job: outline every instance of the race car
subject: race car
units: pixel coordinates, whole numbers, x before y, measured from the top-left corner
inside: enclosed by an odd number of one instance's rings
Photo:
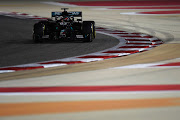
[[[33,38],[34,42],[38,43],[39,42],[43,42],[44,39],[55,40],[60,40],[58,41],[65,40],[69,40],[73,41],[77,40],[81,40],[85,42],[92,42],[96,35],[95,28],[95,22],[93,21],[82,21],[82,12],[75,11],[71,12],[67,12],[67,9],[69,8],[62,8],[63,11],[61,12],[52,12],[51,17],[51,19],[44,20],[40,21],[39,22],[34,24],[33,31]]]

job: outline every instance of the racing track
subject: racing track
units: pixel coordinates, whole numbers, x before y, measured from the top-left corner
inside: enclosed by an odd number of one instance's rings
[[[80,41],[72,42],[66,42],[50,41],[46,41],[43,43],[37,44],[33,43],[32,38],[32,30],[33,24],[38,21],[25,19],[20,19],[4,16],[0,16],[0,37],[1,35],[0,42],[0,62],[0,67],[16,65],[31,63],[50,60],[59,59],[76,56],[95,52],[110,48],[118,44],[119,42],[118,40],[112,37],[100,34],[97,34],[96,39],[91,43],[84,43]]]
[[[0,117],[5,120],[22,120],[26,119],[53,120],[61,119],[66,120],[76,119],[81,120],[117,120],[121,119],[128,120],[179,120],[180,102],[180,83],[179,79],[180,71],[180,43],[179,38],[180,22],[179,24],[180,15],[148,15],[140,15],[142,16],[122,14],[119,13],[153,11],[152,9],[133,10],[129,9],[124,10],[120,9],[116,10],[106,9],[99,10],[94,7],[71,7],[72,10],[81,10],[85,13],[83,18],[95,20],[98,25],[104,27],[127,31],[133,30],[137,32],[144,33],[157,37],[164,41],[164,44],[148,51],[124,57],[122,57],[95,62],[86,63],[42,69],[31,70],[0,74],[0,109]],[[12,12],[13,11],[34,14],[41,16],[48,17],[50,11],[59,10],[59,6],[55,6],[38,3],[28,3],[22,2],[6,3],[2,4],[0,10]],[[156,5],[156,7],[166,7],[173,5],[175,3],[168,0],[150,0],[158,3],[164,4],[165,1],[169,3],[164,5]],[[152,7],[147,1],[149,0],[139,0],[140,2],[145,1],[148,5]],[[41,45],[48,45],[54,43],[45,43]],[[178,7],[180,5],[176,3],[174,7]],[[156,11],[164,11],[156,8]],[[24,8],[19,8],[23,4]],[[171,0],[175,2],[179,0]],[[36,46],[40,44],[32,44]]]

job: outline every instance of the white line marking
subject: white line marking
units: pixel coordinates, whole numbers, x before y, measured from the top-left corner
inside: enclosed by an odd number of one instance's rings
[[[45,68],[55,67],[67,65],[68,64],[41,64],[41,66],[43,66]]]
[[[170,63],[174,63],[172,62],[167,62],[169,61],[165,62],[167,61],[160,63],[154,63],[140,64],[136,64],[125,66],[110,68],[111,69],[127,69],[142,68],[179,68],[180,66],[159,66],[157,65],[162,65]],[[180,58],[174,58],[176,59],[171,59],[174,60],[179,60]]]
[[[11,72],[15,72],[15,70],[0,70],[0,73],[6,73]]]
[[[159,63],[155,64],[156,63],[152,64],[154,63],[150,63],[148,64],[137,64],[125,66],[112,68],[113,69],[128,69],[132,68],[130,69],[135,68],[146,68],[152,66],[159,65]]]
[[[125,91],[121,92],[122,91],[113,92],[115,91],[111,92],[103,92],[99,91],[91,92],[13,92],[7,93],[3,92],[5,93],[1,92],[0,95],[1,96],[16,96],[21,95],[25,96],[38,95],[89,95],[93,94],[91,95],[106,94],[146,94],[150,93],[148,94],[154,93],[152,94],[167,93],[171,93],[180,92],[180,90],[160,90],[156,91],[131,91],[123,92]]]

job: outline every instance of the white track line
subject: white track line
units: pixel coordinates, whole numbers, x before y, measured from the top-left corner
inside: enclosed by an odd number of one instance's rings
[[[170,66],[166,66],[166,64],[177,63],[175,62],[169,62],[163,61],[165,62],[158,63],[154,63],[140,64],[136,64],[125,66],[110,68],[111,69],[130,69],[145,68],[180,68],[180,66],[172,66],[174,65]],[[180,58],[175,58],[177,59],[172,59],[175,60],[179,60]],[[164,66],[159,66],[159,65],[163,65]]]
[[[0,95],[1,96],[19,96],[21,95],[26,96],[39,95],[37,96],[42,95],[92,95],[107,94],[149,94],[154,93],[152,94],[167,93],[180,93],[180,91],[178,90],[164,90],[160,91],[135,91],[121,92],[117,91],[119,92],[97,92],[99,91],[95,92],[11,92],[7,93],[3,92],[5,93],[1,92]]]

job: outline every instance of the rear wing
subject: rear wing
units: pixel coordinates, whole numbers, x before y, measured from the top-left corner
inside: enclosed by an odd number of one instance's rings
[[[64,11],[66,12],[52,12],[51,16],[52,18],[58,16],[71,16],[78,17],[82,17],[82,12],[80,11],[79,13],[78,11],[68,12]]]

